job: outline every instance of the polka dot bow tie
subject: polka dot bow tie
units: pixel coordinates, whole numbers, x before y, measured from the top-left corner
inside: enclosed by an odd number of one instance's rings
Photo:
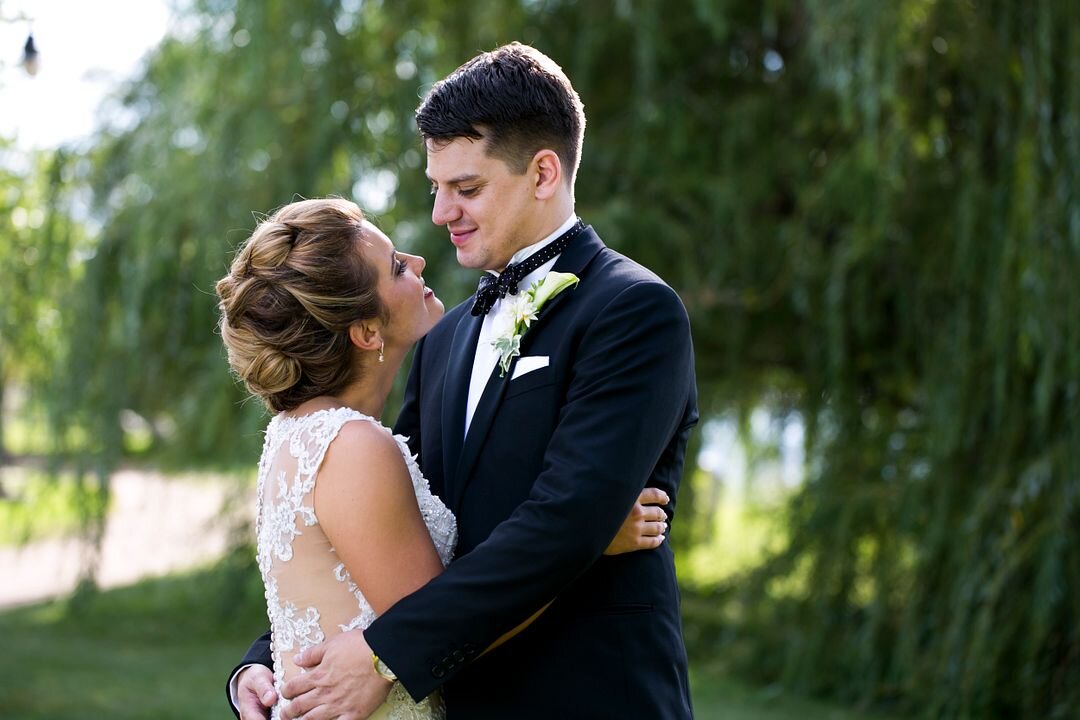
[[[511,263],[497,276],[487,272],[481,277],[471,312],[475,316],[487,314],[498,300],[508,295],[517,295],[518,286],[522,279],[564,251],[569,244],[585,227],[584,223],[579,219],[570,229],[555,240],[519,263]]]

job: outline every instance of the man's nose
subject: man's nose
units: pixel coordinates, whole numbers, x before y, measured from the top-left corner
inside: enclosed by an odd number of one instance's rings
[[[455,203],[453,203],[447,192],[440,189],[435,192],[432,214],[432,222],[436,225],[447,225],[457,219],[460,214]]]

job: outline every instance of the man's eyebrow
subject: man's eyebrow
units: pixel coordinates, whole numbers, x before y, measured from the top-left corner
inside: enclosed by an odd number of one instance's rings
[[[474,173],[469,173],[456,176],[447,180],[445,184],[451,185],[474,181],[480,179],[481,175]],[[431,182],[435,182],[426,172],[425,174]]]

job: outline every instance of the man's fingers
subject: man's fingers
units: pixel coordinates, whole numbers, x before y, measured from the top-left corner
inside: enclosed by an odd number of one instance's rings
[[[265,720],[269,717],[269,713],[268,709],[264,708],[258,700],[254,698],[238,699],[238,708],[240,720]]]
[[[665,505],[669,503],[669,498],[666,492],[659,488],[651,487],[645,487],[639,495],[638,502],[643,505]]]
[[[301,667],[309,668],[319,664],[322,660],[326,650],[326,643],[320,643],[294,656],[294,663]]]
[[[238,708],[241,720],[266,720],[269,716],[269,709],[276,701],[276,694],[271,691],[272,697],[269,703],[253,694],[244,694],[237,698],[238,702]]]
[[[282,688],[282,693],[284,697],[294,703],[301,696],[317,687],[317,672],[310,672],[308,673],[302,673],[292,678],[285,683]]]
[[[258,682],[252,684],[251,690],[253,695],[257,697],[263,706],[268,708],[273,706],[277,699],[277,693],[271,681],[260,678]]]
[[[268,711],[277,701],[277,694],[273,682],[273,675],[269,669],[260,665],[254,665],[244,669],[238,677],[237,688],[237,708],[240,713],[241,720],[265,720],[269,715]]]
[[[285,720],[294,720],[302,716],[306,716],[305,720],[311,717],[306,714],[311,712],[316,705],[313,694],[307,694],[291,699],[282,712],[281,717]]]

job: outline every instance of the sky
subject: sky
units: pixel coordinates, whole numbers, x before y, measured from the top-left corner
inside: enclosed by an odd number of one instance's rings
[[[166,0],[0,0],[0,137],[13,138],[20,149],[50,148],[80,140],[90,135],[96,126],[97,109],[106,96],[138,71],[142,59],[164,36],[169,26],[170,10]],[[30,77],[20,65],[24,44],[31,29],[40,55],[38,75]]]

